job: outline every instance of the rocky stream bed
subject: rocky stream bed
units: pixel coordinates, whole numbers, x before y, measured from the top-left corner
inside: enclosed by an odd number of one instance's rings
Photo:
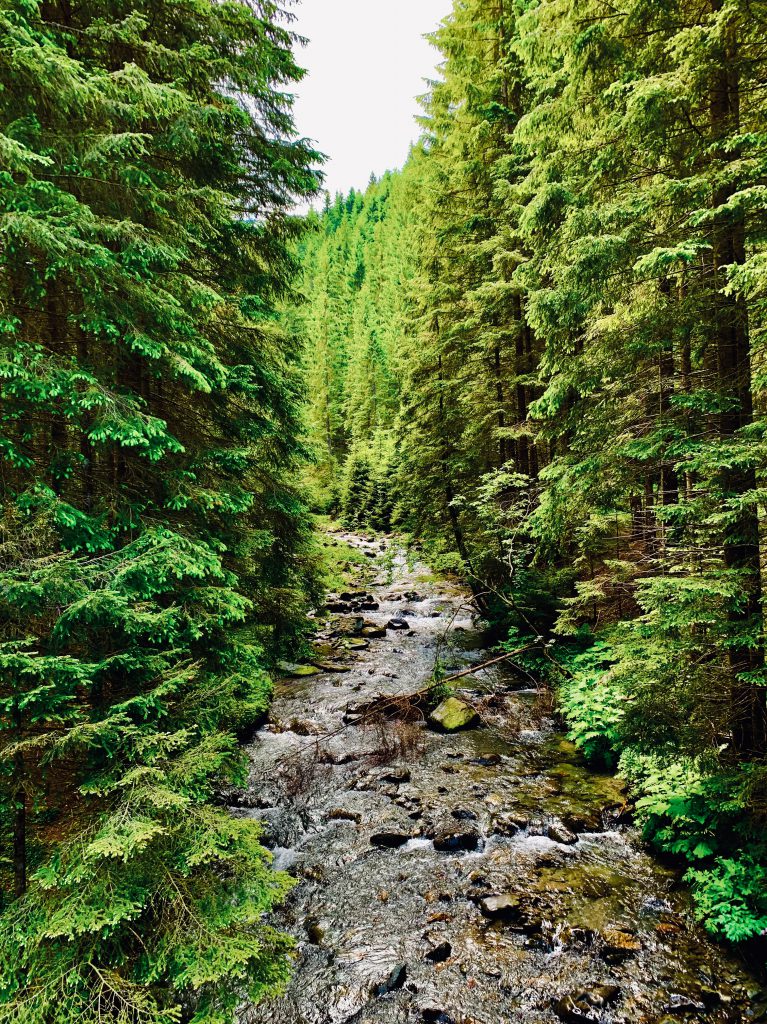
[[[251,744],[252,784],[232,812],[262,819],[277,868],[292,872],[300,881],[273,922],[298,941],[295,975],[284,997],[242,1011],[241,1024],[562,1024],[674,1024],[689,1021],[723,1024],[767,1020],[767,999],[736,956],[714,943],[694,924],[680,875],[645,851],[629,817],[620,780],[590,772],[556,726],[549,695],[502,664],[458,681],[481,717],[472,728],[446,735],[426,726],[420,704],[402,699],[428,682],[437,659],[453,672],[488,660],[467,594],[378,542],[347,536],[371,561],[358,593],[331,597],[326,617],[319,617],[315,668],[287,667],[268,724]],[[387,697],[388,721],[369,713]]]

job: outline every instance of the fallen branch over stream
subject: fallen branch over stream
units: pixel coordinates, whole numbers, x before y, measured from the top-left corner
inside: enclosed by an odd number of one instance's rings
[[[437,686],[451,683],[512,659],[517,656],[540,647],[540,642],[535,642],[439,680],[432,678],[427,685],[416,691],[404,694],[381,695],[364,705],[359,706],[354,713],[354,719],[345,722],[335,730],[317,737],[310,742],[286,755],[276,758],[272,763],[272,767],[293,761],[313,749],[318,749],[321,743],[342,734],[352,727],[356,728],[385,719],[411,718],[415,715],[423,721],[427,698],[432,690]],[[347,715],[351,711],[347,707]]]

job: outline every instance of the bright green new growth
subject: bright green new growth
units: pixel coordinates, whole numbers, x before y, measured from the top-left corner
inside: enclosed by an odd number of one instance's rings
[[[0,224],[4,254],[0,278],[0,762],[4,844],[13,854],[2,866],[5,905],[0,934],[0,1021],[35,1023],[229,1021],[238,1002],[277,990],[287,977],[289,943],[262,925],[261,917],[288,889],[289,879],[272,872],[255,824],[214,805],[222,785],[245,781],[245,764],[235,737],[251,728],[269,704],[269,665],[301,630],[310,566],[302,500],[289,481],[304,457],[299,437],[301,388],[295,348],[276,318],[294,267],[288,249],[298,225],[285,214],[296,199],[316,189],[315,153],[294,138],[288,87],[301,75],[277,4],[178,0],[140,4],[15,1],[0,3]]]

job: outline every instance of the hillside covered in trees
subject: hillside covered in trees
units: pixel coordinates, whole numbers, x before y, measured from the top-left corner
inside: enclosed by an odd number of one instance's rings
[[[764,641],[765,315],[767,124],[767,6],[740,0],[624,4],[460,0],[433,39],[445,63],[425,102],[422,137],[403,171],[372,181],[367,191],[329,199],[301,246],[306,304],[296,314],[308,340],[310,419],[318,458],[313,477],[321,501],[351,526],[398,531],[430,541],[433,561],[463,573],[502,640],[539,635],[554,643],[529,664],[557,687],[572,736],[593,762],[617,766],[632,785],[648,838],[687,862],[700,916],[714,933],[736,940],[759,936],[767,929],[767,786]]]

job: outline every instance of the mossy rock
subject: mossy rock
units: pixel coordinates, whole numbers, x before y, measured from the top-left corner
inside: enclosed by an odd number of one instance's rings
[[[443,732],[454,732],[475,726],[479,720],[479,715],[470,703],[455,697],[450,697],[441,702],[429,716],[429,723],[433,728]]]
[[[296,678],[316,675],[320,673],[320,669],[312,665],[300,665],[287,662],[279,662],[278,667],[283,675]]]

